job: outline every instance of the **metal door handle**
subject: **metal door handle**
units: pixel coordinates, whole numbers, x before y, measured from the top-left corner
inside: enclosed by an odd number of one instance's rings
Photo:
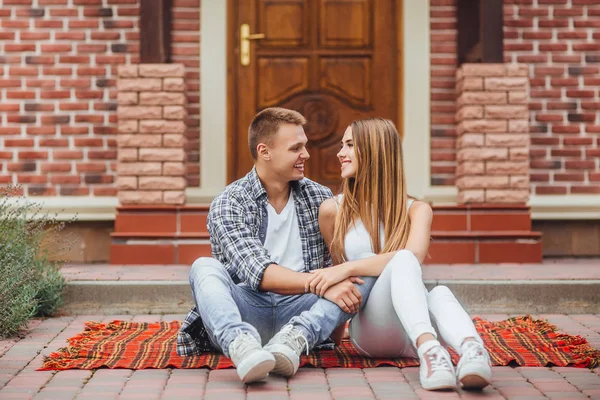
[[[250,34],[250,29],[249,24],[242,24],[240,28],[240,48],[241,66],[248,66],[250,63],[250,40],[259,40],[265,38],[265,34],[263,33]]]

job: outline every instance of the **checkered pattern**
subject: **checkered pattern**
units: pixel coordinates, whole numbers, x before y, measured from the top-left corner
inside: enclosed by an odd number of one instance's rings
[[[212,249],[212,256],[221,262],[235,282],[244,282],[254,289],[258,289],[265,270],[273,262],[267,249],[263,246],[268,222],[267,206],[268,200],[266,192],[254,168],[245,177],[229,185],[211,204],[207,223]],[[297,182],[292,182],[292,186],[302,245],[305,271],[331,266],[331,258],[318,226],[318,213],[321,202],[333,196],[331,190],[305,178]],[[195,307],[190,311],[183,324],[177,340],[177,354],[188,356],[197,355],[212,347],[198,313]]]

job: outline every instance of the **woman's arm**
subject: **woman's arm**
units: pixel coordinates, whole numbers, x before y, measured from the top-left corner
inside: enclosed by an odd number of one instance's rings
[[[350,261],[328,268],[313,271],[313,277],[306,283],[306,290],[316,294],[321,295],[331,286],[342,280],[351,276],[379,276],[385,267],[395,255],[396,251],[380,254],[354,261]],[[432,219],[433,213],[429,204],[419,201],[415,201],[408,211],[408,216],[411,222],[405,249],[411,251],[421,263],[425,260],[429,246]],[[319,212],[319,226],[326,243],[329,247],[333,238],[333,232],[337,208],[334,200],[330,199],[323,203]]]
[[[424,261],[429,247],[431,227],[433,213],[429,204],[419,201],[415,201],[409,209],[409,217],[411,224],[408,239],[405,248],[414,253],[421,264]],[[348,276],[379,276],[387,264],[396,253],[395,251],[376,255],[363,259],[344,263],[337,266],[336,268],[346,268]]]
[[[335,198],[329,198],[322,202],[319,209],[319,214],[318,218],[319,228],[322,236],[325,242],[327,247],[330,248],[333,240],[334,229],[335,221],[337,213],[337,206]]]
[[[433,212],[431,207],[429,204],[419,201],[415,201],[409,210],[409,217],[411,224],[408,238],[405,249],[409,250],[414,254],[421,264],[423,263],[427,255],[430,244],[432,219],[433,219]]]

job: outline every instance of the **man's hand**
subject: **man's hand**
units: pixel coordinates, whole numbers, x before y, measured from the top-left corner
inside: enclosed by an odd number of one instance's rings
[[[334,266],[311,271],[312,276],[307,282],[305,286],[305,291],[313,293],[319,296],[323,297],[328,289],[334,285],[348,278],[350,271],[344,264]]]
[[[355,287],[354,283],[363,284],[363,280],[357,277],[350,277],[332,286],[325,292],[324,297],[328,300],[337,305],[345,312],[351,314],[357,313],[362,302],[362,296],[359,290]]]

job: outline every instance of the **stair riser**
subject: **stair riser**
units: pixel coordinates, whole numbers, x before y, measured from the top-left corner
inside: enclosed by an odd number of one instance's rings
[[[426,281],[426,286],[430,289],[438,284],[448,286],[471,315],[486,313],[520,314],[537,313],[568,314],[600,314],[600,281],[572,281]],[[94,314],[181,314],[188,312],[193,302],[188,282],[111,282],[78,281],[69,283],[65,291],[62,312],[73,315]]]

